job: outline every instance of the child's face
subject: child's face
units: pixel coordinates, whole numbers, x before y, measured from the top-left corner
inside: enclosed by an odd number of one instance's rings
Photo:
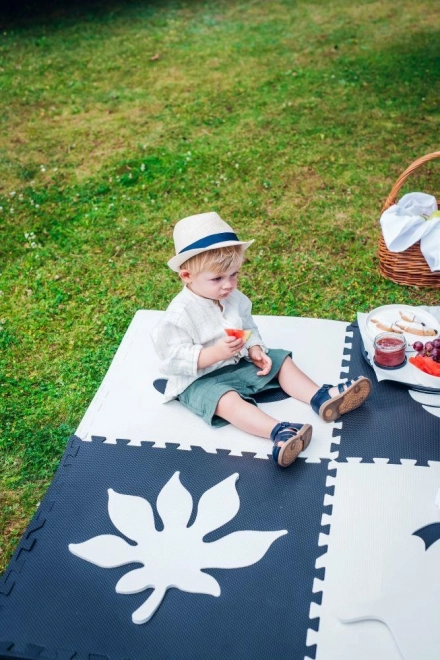
[[[195,294],[208,299],[219,300],[226,298],[237,286],[238,276],[239,272],[235,266],[229,270],[221,273],[206,271],[202,271],[196,275],[191,275],[190,271],[181,271],[180,276],[183,281],[189,288]]]

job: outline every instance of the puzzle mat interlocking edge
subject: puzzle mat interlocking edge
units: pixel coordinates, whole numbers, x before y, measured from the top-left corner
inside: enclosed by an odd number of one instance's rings
[[[388,628],[378,621],[345,624],[340,617],[350,618],[350,608],[355,612],[361,602],[371,602],[380,598],[382,573],[403,537],[434,521],[438,511],[433,504],[436,490],[440,485],[439,464],[436,460],[405,455],[391,464],[384,455],[363,463],[363,456],[353,460],[345,453],[343,463],[339,462],[339,446],[344,423],[324,424],[303,404],[289,399],[261,405],[277,418],[314,423],[314,439],[302,460],[311,472],[320,462],[331,470],[323,490],[322,530],[317,541],[321,554],[316,561],[316,575],[310,600],[310,627],[306,635],[309,648],[303,656],[323,660],[358,658],[398,659],[402,656]],[[148,442],[157,450],[168,448],[170,441],[182,451],[201,447],[205,452],[240,457],[248,463],[252,457],[268,461],[269,450],[267,441],[247,436],[229,427],[214,431],[188,413],[176,402],[164,405],[151,383],[159,374],[149,343],[149,332],[158,320],[160,312],[142,311],[137,313],[98,391],[77,430],[77,437],[89,442],[95,436],[106,438],[105,443],[114,444],[122,437],[129,446],[138,447]],[[317,382],[335,382],[349,374],[352,333],[344,323],[311,319],[294,319],[282,317],[256,317],[261,332],[269,346],[292,348],[296,362]],[[417,506],[408,506],[408,501],[417,502]],[[356,585],[356,589],[347,589],[347,585]],[[278,469],[268,463],[267,469]],[[365,533],[370,541],[365,543]],[[358,515],[362,509],[364,518]]]

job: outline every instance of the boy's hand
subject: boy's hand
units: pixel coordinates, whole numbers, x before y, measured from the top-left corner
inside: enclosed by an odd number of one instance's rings
[[[199,355],[197,366],[198,370],[205,368],[221,361],[229,359],[240,352],[246,342],[242,339],[238,339],[234,337],[226,336],[213,345],[209,347],[202,349]]]
[[[256,345],[249,348],[248,353],[249,357],[256,367],[260,369],[256,374],[260,376],[266,375],[270,372],[272,365],[272,361],[270,357],[262,350],[261,346]]]
[[[215,347],[218,351],[219,356],[218,361],[228,359],[239,353],[245,344],[245,340],[231,336],[227,336],[219,340],[215,345]]]

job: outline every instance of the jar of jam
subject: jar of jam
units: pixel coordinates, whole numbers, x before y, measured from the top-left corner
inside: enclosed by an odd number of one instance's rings
[[[374,361],[377,366],[384,369],[393,369],[401,367],[406,363],[406,351],[407,343],[405,337],[395,333],[385,332],[376,336],[374,342],[374,348],[375,352],[374,357]]]

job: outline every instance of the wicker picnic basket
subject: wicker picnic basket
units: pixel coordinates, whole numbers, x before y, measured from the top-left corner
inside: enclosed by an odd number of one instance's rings
[[[381,234],[379,245],[379,265],[380,273],[386,278],[396,283],[410,286],[440,288],[440,271],[431,271],[420,249],[420,240],[403,252],[394,253],[389,251]],[[397,194],[409,175],[422,165],[427,162],[440,157],[440,150],[426,155],[413,162],[400,176],[393,187],[382,208],[381,214],[397,201]]]

